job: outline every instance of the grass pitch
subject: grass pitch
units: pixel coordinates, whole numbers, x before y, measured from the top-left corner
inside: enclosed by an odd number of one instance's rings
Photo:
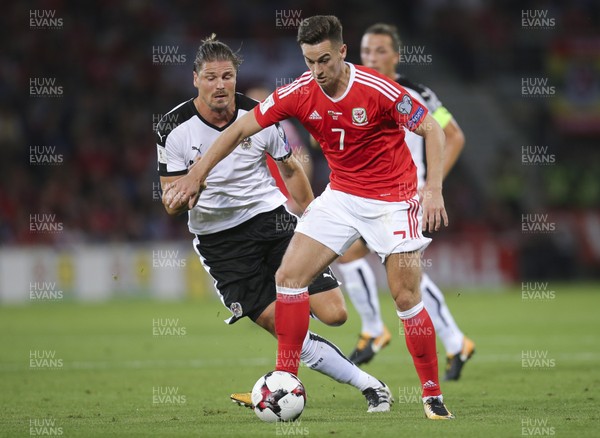
[[[461,381],[442,383],[446,404],[456,416],[454,421],[436,422],[425,419],[418,394],[418,382],[388,296],[381,295],[386,324],[395,333],[391,344],[364,369],[388,383],[396,400],[389,414],[367,414],[365,398],[356,390],[302,367],[299,375],[308,390],[308,405],[298,422],[287,424],[262,424],[251,411],[232,404],[228,397],[231,392],[249,391],[258,377],[274,367],[276,341],[247,320],[228,327],[222,322],[229,314],[216,299],[175,303],[140,301],[116,301],[94,305],[65,302],[39,304],[22,307],[0,307],[0,436],[213,436],[217,437],[324,436],[445,436],[470,437],[547,436],[567,437],[598,436],[598,395],[600,388],[600,317],[600,285],[549,285],[553,293],[523,294],[520,289],[478,294],[447,290],[446,299],[461,329],[477,343],[477,352],[466,366]],[[351,308],[347,325],[332,329],[312,320],[310,329],[334,341],[346,354],[353,348],[360,327],[357,316]],[[438,341],[440,370],[444,362],[444,350]]]

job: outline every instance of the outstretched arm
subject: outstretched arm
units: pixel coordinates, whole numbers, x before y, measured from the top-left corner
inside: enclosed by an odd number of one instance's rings
[[[253,111],[250,111],[227,128],[217,139],[205,153],[197,164],[193,166],[187,174],[170,184],[170,185],[163,195],[164,202],[170,209],[180,211],[186,204],[188,209],[192,209],[196,204],[204,183],[209,173],[218,163],[232,152],[239,144],[243,139],[260,131],[262,128],[257,122]]]

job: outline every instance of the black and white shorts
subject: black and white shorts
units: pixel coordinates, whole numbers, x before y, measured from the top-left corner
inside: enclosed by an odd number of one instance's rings
[[[262,213],[239,225],[223,231],[206,235],[197,235],[194,241],[194,246],[205,269],[215,281],[216,290],[225,306],[231,311],[232,315],[226,322],[232,324],[246,315],[254,322],[276,298],[275,273],[279,266],[296,227],[297,218],[286,210],[283,205],[272,211]],[[336,288],[340,285],[329,267],[308,286],[310,295]]]

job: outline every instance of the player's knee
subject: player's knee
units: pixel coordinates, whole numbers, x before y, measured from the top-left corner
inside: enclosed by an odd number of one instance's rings
[[[410,309],[417,305],[421,300],[420,294],[418,290],[413,290],[409,288],[401,288],[394,294],[394,298],[397,309],[400,309],[401,311],[405,311]]]
[[[332,326],[341,326],[347,321],[348,315],[347,311],[344,305],[333,305],[328,306],[326,311],[316,315],[320,321],[327,325]]]
[[[276,272],[275,277],[275,281],[278,286],[282,286],[288,288],[296,289],[306,287],[307,283],[303,279],[297,275],[293,271],[282,265]]]
[[[347,320],[348,316],[347,312],[345,308],[338,308],[334,310],[334,315],[332,323],[329,325],[336,326],[340,326],[344,324]]]

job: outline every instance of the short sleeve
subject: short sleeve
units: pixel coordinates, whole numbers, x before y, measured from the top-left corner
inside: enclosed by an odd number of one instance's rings
[[[254,110],[255,117],[259,125],[264,128],[293,116],[291,109],[294,105],[294,99],[295,95],[292,92],[291,94],[281,93],[282,98],[279,93],[282,89],[279,88],[256,106]]]
[[[279,161],[286,159],[292,154],[291,148],[284,129],[279,122],[274,125],[266,129],[269,131],[268,139],[268,143],[266,147],[267,152],[274,160]]]
[[[187,173],[188,164],[183,153],[183,144],[177,131],[172,131],[167,134],[163,134],[159,131],[157,131],[157,148],[158,170],[160,176],[174,176],[183,175]]]

